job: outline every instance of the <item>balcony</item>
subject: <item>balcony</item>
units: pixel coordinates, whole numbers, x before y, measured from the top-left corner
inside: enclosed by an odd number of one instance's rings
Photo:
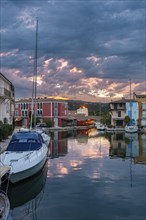
[[[0,88],[0,99],[5,100],[5,99],[9,99],[10,101],[10,99],[14,100],[14,94],[10,91],[5,88]]]

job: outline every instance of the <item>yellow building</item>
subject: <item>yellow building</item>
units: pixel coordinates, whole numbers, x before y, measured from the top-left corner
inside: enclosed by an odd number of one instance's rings
[[[145,127],[146,127],[146,95],[142,94],[144,95],[138,95],[135,93],[133,93],[133,99],[138,102],[139,106],[139,125]]]

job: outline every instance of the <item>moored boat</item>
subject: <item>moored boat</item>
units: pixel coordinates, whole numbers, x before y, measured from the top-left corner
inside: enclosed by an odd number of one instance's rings
[[[10,174],[9,178],[12,183],[14,183],[27,178],[33,175],[39,171],[43,166],[46,161],[47,157],[48,148],[41,135],[41,134],[38,133],[34,131],[32,131],[20,132],[22,131],[14,133],[6,150],[0,156],[0,160],[3,165],[7,165],[10,166]]]
[[[95,127],[98,129],[96,130],[103,131],[105,130],[105,126],[99,122],[95,122]]]
[[[138,126],[136,125],[129,124],[125,126],[125,132],[130,133],[137,133],[138,131]]]

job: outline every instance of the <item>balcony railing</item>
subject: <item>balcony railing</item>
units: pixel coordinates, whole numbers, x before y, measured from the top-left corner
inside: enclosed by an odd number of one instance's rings
[[[14,99],[14,95],[13,92],[12,92],[5,88],[0,88],[0,97],[4,99],[6,98],[7,99]]]

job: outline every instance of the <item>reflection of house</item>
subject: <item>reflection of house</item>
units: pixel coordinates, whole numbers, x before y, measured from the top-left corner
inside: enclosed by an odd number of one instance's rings
[[[115,133],[117,134],[112,134],[109,139],[110,141],[110,145],[109,156],[112,158],[118,157],[127,158],[133,158],[134,162],[137,163],[141,163],[146,164],[146,136],[145,134],[141,135],[138,135],[138,133],[132,134],[119,133]]]
[[[51,101],[50,99],[44,98],[37,98],[36,103],[36,116],[39,120],[42,124],[43,123],[48,120],[52,120],[54,125],[54,127],[61,126],[62,126],[63,120],[67,118],[68,104],[67,102],[59,101]],[[15,102],[15,119],[16,123],[21,120],[21,125],[25,125],[28,126],[30,121],[31,109],[31,103],[32,103],[31,99],[22,99]]]
[[[140,125],[146,127],[146,95],[136,95],[134,92],[133,97],[138,103],[139,105],[139,121]]]
[[[129,158],[133,157],[131,158],[137,158],[139,155],[139,144],[138,139],[134,139],[132,138],[127,140],[129,141],[126,143],[126,157],[131,157]]]
[[[136,101],[123,98],[121,100],[115,101],[110,102],[110,106],[111,120],[111,125],[118,127],[118,126],[120,127],[121,126],[125,126],[125,122],[124,121],[126,115],[127,117],[127,115],[131,118],[132,115],[132,119],[137,120],[135,121],[137,124],[138,116],[138,103]]]
[[[146,136],[145,135],[141,135],[140,137],[139,135],[139,153],[138,157],[134,158],[134,162],[137,163],[146,164]]]
[[[2,121],[4,123],[13,124],[14,110],[14,87],[12,83],[3,75],[0,72],[0,121]]]
[[[115,133],[117,134],[113,134],[111,137],[110,150],[109,155],[112,157],[120,157],[125,158],[126,154],[126,148],[125,144],[124,133]]]
[[[54,130],[53,135],[54,135],[52,141],[50,143],[50,157],[52,158],[56,158],[61,156],[65,156],[66,155],[68,151],[67,144],[67,139],[65,138],[62,139],[61,132],[55,131]]]

